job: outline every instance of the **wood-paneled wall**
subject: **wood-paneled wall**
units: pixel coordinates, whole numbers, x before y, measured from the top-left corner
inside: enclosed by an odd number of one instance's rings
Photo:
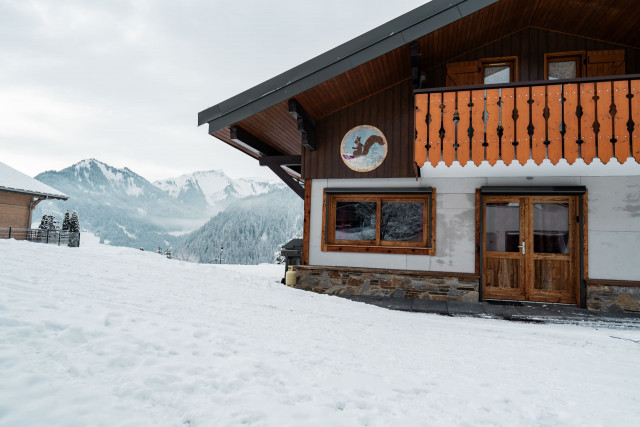
[[[31,196],[22,194],[0,191],[0,227],[5,227],[28,228],[29,204],[31,200]]]
[[[317,139],[317,147],[316,151],[302,150],[303,179],[344,178],[371,178],[414,177],[413,158],[414,125],[413,120],[413,99],[411,81],[407,80],[338,111],[317,121],[316,125]],[[340,144],[345,134],[351,129],[361,125],[371,125],[381,130],[387,139],[388,153],[383,163],[375,170],[363,173],[354,171],[347,167],[340,157]]]
[[[518,81],[522,82],[544,80],[544,54],[550,53],[576,51],[583,50],[587,51],[602,50],[625,49],[626,74],[640,73],[640,50],[609,43],[568,35],[561,33],[534,28],[527,28],[490,44],[480,47],[460,56],[451,59],[450,62],[470,61],[485,58],[492,58],[512,56],[518,56]],[[446,87],[446,64],[437,64],[429,63],[429,52],[423,52],[424,61],[423,66],[427,71],[427,87]]]

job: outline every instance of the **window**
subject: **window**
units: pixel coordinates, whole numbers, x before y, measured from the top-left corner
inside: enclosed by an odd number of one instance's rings
[[[500,84],[509,83],[517,81],[517,56],[508,56],[510,57],[492,58],[486,58],[478,60],[459,62],[446,63],[446,86],[452,86],[479,85],[484,84]]]
[[[435,254],[435,211],[435,190],[422,188],[390,192],[386,190],[366,192],[350,189],[325,189],[324,204],[326,210],[323,222],[323,250],[330,251],[415,254],[430,255]]]
[[[480,61],[482,71],[483,83],[486,84],[497,84],[510,83],[516,81],[515,75],[516,65],[516,58],[512,57],[508,57],[504,58],[500,58],[484,59]]]
[[[583,73],[584,51],[578,51],[576,52],[563,52],[559,53],[545,54],[544,60],[545,72],[545,79],[549,80],[564,79],[571,79],[583,77]]]

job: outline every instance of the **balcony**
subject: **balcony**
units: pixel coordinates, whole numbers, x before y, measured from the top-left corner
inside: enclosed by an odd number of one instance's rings
[[[614,157],[622,165],[632,156],[640,164],[640,74],[567,80],[556,80],[500,85],[471,86],[420,90],[415,92],[415,162],[421,167],[426,163],[436,166],[442,162],[449,167],[456,161],[465,167],[470,159],[478,167],[484,160],[493,166],[501,159],[507,166],[515,160],[523,165],[531,159],[539,166],[546,158],[555,166],[563,158],[571,165],[581,158],[587,165],[597,158],[607,165]]]

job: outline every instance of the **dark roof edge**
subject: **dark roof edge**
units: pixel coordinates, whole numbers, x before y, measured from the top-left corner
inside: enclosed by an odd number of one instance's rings
[[[434,0],[382,25],[283,73],[220,103],[198,113],[198,126],[209,122],[209,134],[288,99],[319,84],[425,35],[494,3],[500,0]]]
[[[24,194],[31,195],[38,197],[43,197],[47,199],[69,200],[69,196],[60,194],[47,193],[37,192],[25,190],[18,189],[5,187],[0,186],[0,191],[4,191],[12,193]]]

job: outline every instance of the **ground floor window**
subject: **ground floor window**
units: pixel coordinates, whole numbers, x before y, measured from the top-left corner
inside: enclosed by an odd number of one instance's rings
[[[344,189],[325,189],[324,199],[325,213],[323,224],[323,250],[328,251],[387,253],[408,253],[430,255],[435,253],[435,189],[422,189],[401,190],[382,190],[367,192],[362,190]]]

